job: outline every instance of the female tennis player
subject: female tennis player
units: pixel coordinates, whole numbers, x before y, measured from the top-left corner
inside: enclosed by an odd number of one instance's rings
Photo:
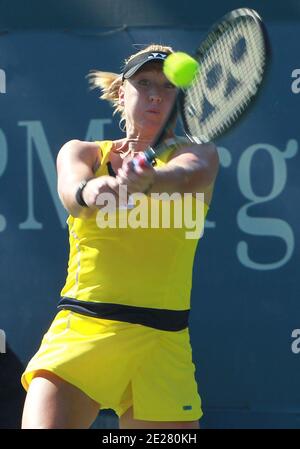
[[[61,201],[69,213],[70,252],[67,277],[58,307],[59,311],[42,341],[40,348],[29,363],[22,377],[22,383],[27,392],[23,415],[22,428],[89,428],[101,409],[112,408],[119,417],[119,428],[194,429],[199,427],[199,420],[202,415],[201,402],[197,387],[188,327],[193,261],[198,239],[186,239],[184,224],[181,228],[145,227],[99,227],[98,218],[100,196],[110,194],[116,201],[120,195],[120,187],[126,187],[129,194],[137,192],[145,193],[149,199],[153,193],[191,193],[196,203],[196,192],[204,192],[204,211],[208,210],[218,169],[218,158],[215,146],[211,144],[196,145],[175,136],[174,129],[170,130],[165,151],[157,157],[155,166],[139,167],[130,161],[150,145],[172,107],[177,89],[167,80],[162,71],[163,60],[173,51],[170,47],[151,45],[127,59],[122,75],[94,71],[91,82],[102,89],[102,98],[111,102],[115,112],[119,112],[127,136],[115,141],[89,142],[71,140],[62,147],[57,157],[58,191]],[[115,209],[115,215],[131,214],[132,208]]]

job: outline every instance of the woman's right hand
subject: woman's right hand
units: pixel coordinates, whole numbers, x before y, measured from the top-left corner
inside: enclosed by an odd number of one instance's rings
[[[83,190],[82,195],[83,199],[88,206],[88,207],[101,209],[105,205],[105,201],[107,201],[107,195],[106,195],[101,198],[101,194],[107,194],[111,194],[115,201],[117,202],[119,197],[119,182],[114,177],[110,176],[103,176],[89,180]]]

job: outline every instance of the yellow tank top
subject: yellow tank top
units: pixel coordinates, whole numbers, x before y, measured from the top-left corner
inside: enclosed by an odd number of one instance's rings
[[[70,251],[66,283],[61,291],[61,295],[83,301],[100,302],[161,309],[178,310],[185,310],[190,308],[190,297],[192,281],[193,260],[199,238],[187,239],[185,233],[192,230],[184,222],[182,227],[135,228],[99,228],[96,221],[97,211],[87,219],[68,217]],[[112,141],[99,142],[99,150],[101,154],[101,165],[95,173],[95,177],[108,175],[107,164],[110,151],[112,147]],[[157,168],[165,165],[174,147],[170,146],[157,160]],[[208,209],[207,205],[202,203],[204,213],[200,227],[204,228],[204,220]],[[117,210],[115,214],[131,214],[132,210]],[[198,200],[192,198],[192,207],[194,212]],[[160,205],[166,201],[159,201]]]

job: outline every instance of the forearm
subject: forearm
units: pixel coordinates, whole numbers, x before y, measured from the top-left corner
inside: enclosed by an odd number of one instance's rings
[[[71,182],[64,182],[64,188],[59,190],[62,201],[64,205],[71,215],[75,217],[84,218],[84,219],[89,217],[96,211],[103,206],[102,200],[106,201],[108,194],[114,197],[115,201],[117,201],[119,192],[119,184],[115,178],[110,176],[100,176],[98,177],[88,177],[84,178],[87,182],[77,181],[73,179]],[[106,196],[101,198],[100,198],[102,194]]]
[[[201,190],[201,186],[205,187],[205,179],[201,180],[202,170],[200,164],[195,161],[191,161],[187,163],[168,164],[161,168],[157,168],[155,171],[154,181],[152,186],[150,192],[161,193],[165,192],[170,194],[174,192],[183,193],[194,193]]]
[[[155,174],[154,181],[149,193],[154,192],[160,193],[165,192],[170,194],[174,192],[182,193],[189,193],[204,192],[215,180],[217,174],[219,163],[218,155],[216,147],[212,144],[203,144],[199,145],[194,145],[188,149],[188,152],[184,152],[176,156],[172,159],[164,166],[155,170]]]

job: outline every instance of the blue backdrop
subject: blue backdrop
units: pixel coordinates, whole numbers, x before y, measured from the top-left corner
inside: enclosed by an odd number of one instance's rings
[[[300,238],[298,198],[300,191],[299,180],[300,30],[300,23],[268,23],[273,53],[273,62],[266,85],[255,106],[240,125],[217,143],[221,161],[221,167],[203,239],[200,243],[195,260],[192,300],[191,334],[200,392],[204,407],[203,427],[296,427],[300,425],[300,390],[298,386],[300,367],[300,299],[299,294]],[[55,161],[59,148],[70,139],[100,140],[119,138],[118,119],[113,119],[109,105],[98,100],[96,92],[90,92],[85,77],[91,69],[120,72],[124,58],[135,51],[134,43],[162,42],[191,53],[203,34],[201,29],[157,28],[134,27],[117,30],[100,29],[63,32],[18,31],[0,36],[0,298],[1,304],[0,327],[6,334],[6,345],[24,365],[38,348],[42,336],[56,312],[55,308],[66,273],[68,243],[65,221],[66,215],[57,197]],[[0,354],[1,364],[8,354]],[[1,385],[11,382],[8,375]]]

